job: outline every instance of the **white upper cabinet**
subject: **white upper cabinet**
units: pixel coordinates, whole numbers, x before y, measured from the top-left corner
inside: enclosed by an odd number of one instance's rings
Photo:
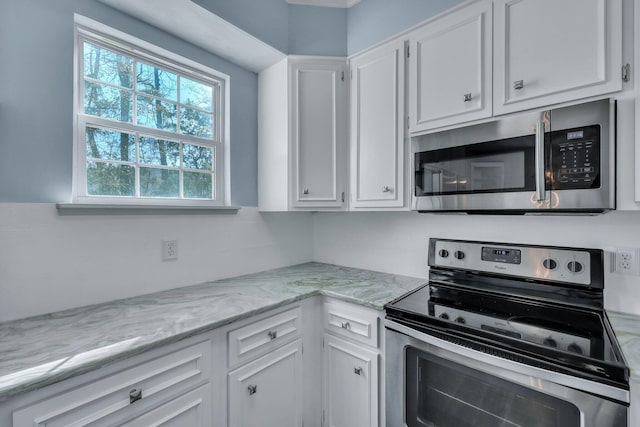
[[[291,125],[294,173],[293,205],[297,207],[322,207],[339,208],[343,206],[342,170],[341,161],[345,159],[341,156],[346,140],[346,88],[345,79],[346,61],[305,60],[307,61],[292,61]]]
[[[410,129],[412,133],[488,117],[492,115],[492,1],[479,1],[466,6],[440,18],[411,33],[410,64]]]
[[[622,87],[621,73],[622,61],[622,0],[494,0],[494,114],[500,114],[559,103],[619,91]]]
[[[405,195],[405,137],[406,133],[405,110],[405,79],[406,45],[404,40],[397,40],[350,59],[351,86],[350,91],[350,129],[351,191],[350,206],[351,210],[385,208],[400,209],[408,206]]]
[[[258,179],[259,209],[264,211],[311,210],[344,210],[346,206],[345,198],[346,194],[345,175],[347,139],[347,103],[346,60],[338,58],[308,57],[294,57],[285,60],[261,72],[259,76],[259,108]]]

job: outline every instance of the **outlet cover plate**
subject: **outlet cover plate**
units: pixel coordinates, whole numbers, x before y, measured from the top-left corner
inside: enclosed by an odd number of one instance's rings
[[[164,261],[177,260],[178,256],[178,245],[177,240],[162,240],[162,260]]]

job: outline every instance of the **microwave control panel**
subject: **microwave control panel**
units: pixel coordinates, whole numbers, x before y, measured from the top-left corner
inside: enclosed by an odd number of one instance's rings
[[[585,127],[551,132],[551,162],[552,166],[551,183],[551,190],[587,189],[600,187],[600,125],[594,125]]]

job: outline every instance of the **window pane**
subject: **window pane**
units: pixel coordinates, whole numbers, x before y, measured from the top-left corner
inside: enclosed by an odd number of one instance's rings
[[[87,162],[87,191],[89,195],[120,196],[135,196],[135,170],[133,166],[98,162]]]
[[[135,135],[98,128],[86,127],[86,154],[88,158],[127,161],[135,161]]]
[[[85,42],[84,45],[84,76],[128,88],[132,88],[132,76],[133,62],[132,58],[120,55],[107,49],[95,46]]]
[[[174,170],[140,167],[140,197],[165,197],[174,198],[179,197],[179,170]]]
[[[212,174],[208,173],[188,172],[183,172],[184,188],[183,190],[184,198],[194,198],[209,199],[213,198],[213,189]]]
[[[132,122],[132,93],[128,91],[85,81],[84,108],[86,114],[88,114],[110,119],[126,122]]]
[[[162,101],[144,96],[137,96],[137,120],[139,125],[151,127],[175,132],[177,128],[176,125],[176,104]]]
[[[144,63],[138,62],[137,65],[136,74],[137,90],[148,94],[169,99],[175,101],[177,100],[177,75],[162,69]]]
[[[180,79],[180,104],[186,104],[212,113],[213,95],[213,87],[182,77]]]
[[[199,146],[188,144],[183,144],[183,167],[190,169],[199,169],[211,171],[213,163],[212,161],[213,157],[213,152],[212,148]]]
[[[179,149],[180,144],[176,142],[161,140],[150,137],[146,137],[140,136],[140,162],[148,164],[158,165],[179,167],[180,155]]]
[[[205,113],[191,108],[181,107],[181,120],[180,124],[181,128],[181,133],[211,139],[213,131],[212,126],[212,114]]]

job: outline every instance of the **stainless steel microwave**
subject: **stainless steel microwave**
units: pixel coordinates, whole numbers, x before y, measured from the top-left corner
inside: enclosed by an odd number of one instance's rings
[[[413,209],[422,212],[507,213],[522,214],[569,213],[601,213],[615,208],[615,101],[606,99],[562,108],[522,113],[489,122],[412,138],[413,169],[414,173],[412,205]]]

